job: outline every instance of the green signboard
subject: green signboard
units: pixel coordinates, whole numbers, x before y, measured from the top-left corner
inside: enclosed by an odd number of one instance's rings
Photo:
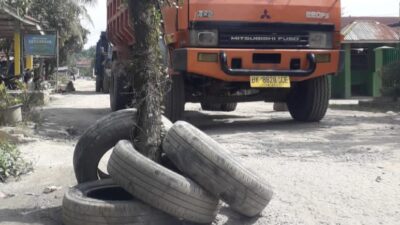
[[[24,53],[25,55],[29,55],[45,57],[54,57],[56,56],[56,52],[57,40],[56,35],[25,35],[24,38]]]

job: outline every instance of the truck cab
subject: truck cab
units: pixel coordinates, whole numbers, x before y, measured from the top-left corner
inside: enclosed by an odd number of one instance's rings
[[[186,102],[201,103],[203,110],[222,111],[234,111],[237,103],[250,101],[285,102],[294,120],[309,122],[320,121],[325,115],[329,102],[330,94],[329,75],[336,75],[341,65],[341,53],[340,49],[342,37],[340,33],[341,4],[339,0],[298,0],[294,1],[282,0],[181,0],[175,1],[169,0],[162,9],[165,48],[169,54],[169,63],[172,86],[166,102],[166,115],[174,121],[182,118]],[[119,55],[123,56],[124,46],[119,45]],[[109,18],[109,29],[114,29],[112,23]],[[108,1],[111,8],[113,3],[119,1]],[[130,35],[134,37],[132,29]]]

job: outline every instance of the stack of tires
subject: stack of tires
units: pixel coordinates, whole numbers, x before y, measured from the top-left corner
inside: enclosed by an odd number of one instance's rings
[[[228,204],[233,210],[245,216],[252,217],[259,215],[270,201],[272,197],[272,192],[270,186],[254,174],[246,169],[224,148],[204,133],[187,123],[180,121],[172,125],[167,119],[163,119],[163,126],[165,130],[165,135],[162,147],[165,163],[159,164],[147,158],[134,149],[134,145],[128,140],[135,123],[135,109],[129,109],[116,112],[102,119],[88,129],[77,144],[74,155],[74,167],[77,179],[80,184],[67,192],[63,201],[63,220],[66,225],[88,224],[86,225],[104,224],[111,225],[115,224],[154,225],[178,225],[184,222],[203,224],[209,224],[213,222],[218,212],[221,200]],[[115,146],[109,160],[107,168],[109,175],[99,171],[98,166],[100,160],[111,147]]]

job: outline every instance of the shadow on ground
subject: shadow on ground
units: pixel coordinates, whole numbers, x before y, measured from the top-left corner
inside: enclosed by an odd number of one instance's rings
[[[13,223],[23,223],[30,224],[35,223],[45,225],[62,225],[61,216],[62,212],[61,207],[55,207],[51,208],[47,208],[43,209],[37,208],[32,208],[10,209],[0,209],[0,223],[8,224]]]
[[[271,131],[298,130],[314,130],[319,127],[326,125],[324,122],[320,123],[305,123],[297,122],[293,120],[289,117],[285,118],[258,118],[251,116],[241,116],[233,114],[225,114],[213,115],[207,114],[197,111],[189,111],[185,113],[185,119],[189,122],[208,133],[229,134],[249,132],[259,132],[271,130]]]
[[[62,207],[53,207],[44,209],[36,208],[7,209],[0,210],[0,223],[6,223],[4,224],[15,223],[20,223],[48,225],[62,225]],[[224,207],[220,210],[219,214],[229,219],[221,225],[252,225],[256,223],[259,219],[259,217],[249,218],[241,215],[233,211],[229,207]],[[196,225],[196,223],[181,221],[178,225]]]
[[[85,96],[98,95],[108,95],[108,93],[98,93],[94,91],[77,91],[73,92],[63,93],[63,95],[81,95]]]
[[[36,130],[39,135],[48,137],[53,138],[69,138],[79,136],[89,127],[95,123],[99,119],[105,116],[110,113],[110,108],[44,108],[41,113],[41,120],[38,125]]]
[[[337,127],[350,127],[362,124],[385,124],[389,125],[400,124],[400,121],[396,121],[390,116],[374,117],[356,116],[358,115],[351,116],[339,115],[328,115],[320,122],[312,122],[310,123],[294,121],[290,116],[284,117],[281,116],[266,118],[250,116],[242,116],[228,113],[215,115],[207,114],[200,111],[187,111],[185,114],[185,120],[189,122],[208,133],[229,134],[251,132],[261,132],[270,130],[273,131],[294,131],[292,132],[300,131],[303,133],[314,132],[318,129],[329,129]],[[275,112],[276,116],[280,114]]]

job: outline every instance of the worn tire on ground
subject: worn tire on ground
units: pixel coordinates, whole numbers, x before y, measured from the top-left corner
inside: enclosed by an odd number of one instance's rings
[[[135,150],[129,141],[120,141],[115,147],[110,159],[108,166],[108,170],[113,180],[134,196],[146,203],[165,212],[178,218],[193,222],[202,223],[210,223],[215,219],[218,209],[218,200],[192,181],[162,166],[147,158]]]
[[[328,76],[320,77],[296,83],[294,83],[288,98],[287,103],[289,111],[293,118],[298,121],[305,122],[318,122],[323,119],[327,111],[329,105],[330,93],[330,87],[329,83]]]
[[[253,173],[246,169],[236,160],[231,155],[231,153],[226,150],[219,144],[207,135],[191,125],[185,122],[179,121],[170,129],[163,143],[163,149],[167,155],[183,173],[195,181],[211,193],[219,197],[227,203],[236,211],[244,215],[251,217],[260,213],[270,201],[273,194],[269,185],[263,181]]]
[[[93,125],[86,130],[79,140],[75,148],[73,161],[75,174],[78,183],[80,183],[97,180],[100,174],[98,170],[98,166],[101,159],[106,153],[106,152],[112,148],[121,140],[129,139],[132,132],[136,125],[136,109],[127,109],[115,112],[108,115],[99,120]],[[162,121],[162,125],[163,127],[162,132],[164,136],[172,126],[172,124],[168,119],[163,116]]]
[[[79,140],[75,148],[73,161],[75,173],[78,183],[93,181],[98,179],[98,165],[101,159],[107,151],[114,147],[120,140],[130,139],[131,132],[134,128],[136,124],[136,109],[127,109],[112,113],[102,118],[86,130]]]
[[[106,180],[97,181],[82,184],[72,188],[66,192],[63,200],[62,213],[63,221],[65,225],[137,225],[172,225],[181,224],[178,220],[156,209],[146,205],[140,201],[135,199],[128,193],[120,187],[115,184],[110,178]]]
[[[176,75],[172,76],[172,83],[170,89],[166,95],[165,98],[165,110],[164,115],[168,118],[173,122],[174,122],[183,118],[183,116],[185,108],[185,98],[184,81],[183,76],[181,73],[180,75]]]

